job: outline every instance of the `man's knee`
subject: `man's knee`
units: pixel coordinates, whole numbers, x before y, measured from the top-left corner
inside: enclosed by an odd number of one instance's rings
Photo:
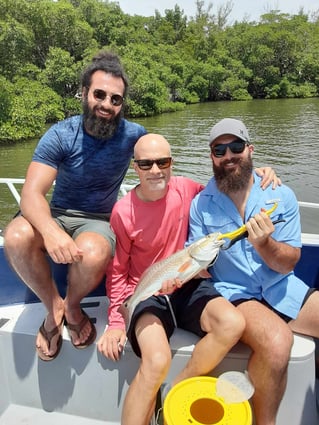
[[[167,350],[163,349],[164,350],[157,350],[153,352],[151,356],[144,355],[142,354],[141,370],[148,374],[153,376],[153,379],[157,380],[157,379],[161,380],[168,372],[170,367],[171,361],[171,352]]]
[[[238,310],[230,304],[228,308],[226,308],[223,314],[221,327],[226,334],[233,334],[233,337],[239,339],[242,335],[245,329],[246,322],[244,317],[239,310]]]
[[[93,264],[97,264],[102,262],[105,265],[110,259],[112,255],[112,248],[110,242],[103,237],[102,235],[91,232],[87,232],[79,235],[75,240],[77,245],[84,253],[85,260],[90,262]]]
[[[30,243],[34,236],[34,232],[32,227],[26,220],[21,217],[18,217],[8,224],[4,232],[4,248],[7,253],[11,251],[12,248],[16,250],[23,247],[23,244]]]
[[[265,347],[268,352],[268,359],[275,364],[277,364],[279,368],[286,365],[289,360],[294,339],[293,338],[293,334],[291,330],[287,324],[284,323],[276,329],[271,329],[270,332],[271,336],[270,337],[271,342]]]
[[[203,330],[207,332],[217,332],[222,335],[228,336],[229,338],[232,334],[234,338],[240,338],[243,333],[245,329],[245,319],[243,315],[239,310],[226,300],[220,297],[215,299],[208,303],[202,315],[201,320]]]
[[[258,339],[258,342],[251,347],[257,356],[261,359],[263,364],[267,364],[270,369],[278,373],[286,369],[290,356],[293,343],[293,334],[288,325],[280,319],[276,326],[265,327],[263,332]]]

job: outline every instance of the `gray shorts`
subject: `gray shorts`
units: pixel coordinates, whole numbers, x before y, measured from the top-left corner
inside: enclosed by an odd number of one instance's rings
[[[75,210],[67,210],[55,207],[51,207],[51,212],[52,216],[59,225],[61,227],[74,239],[82,233],[85,232],[93,232],[101,235],[109,242],[112,249],[112,254],[113,256],[115,251],[116,237],[110,227],[109,221],[109,215],[105,214],[88,213]]]

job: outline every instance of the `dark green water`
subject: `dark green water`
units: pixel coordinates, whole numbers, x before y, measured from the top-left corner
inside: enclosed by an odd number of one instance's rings
[[[255,166],[268,165],[273,166],[283,182],[293,188],[299,201],[319,202],[319,181],[318,177],[319,147],[319,98],[311,99],[257,100],[245,102],[219,102],[188,106],[185,111],[135,120],[145,126],[149,131],[163,134],[170,141],[175,160],[173,172],[177,175],[186,175],[203,183],[207,182],[212,173],[208,145],[208,136],[210,128],[219,120],[225,117],[234,117],[244,121],[250,133],[252,142],[255,146],[254,161]],[[10,146],[0,147],[0,177],[24,177],[29,162],[37,140],[26,143]],[[9,220],[16,208],[15,202],[4,187],[0,184],[0,221],[3,225]],[[319,233],[319,209],[306,210],[302,207],[302,231],[307,232],[314,232]],[[134,173],[130,169],[126,182],[136,182]]]

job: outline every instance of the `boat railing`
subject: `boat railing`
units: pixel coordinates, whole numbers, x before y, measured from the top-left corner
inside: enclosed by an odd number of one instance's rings
[[[0,184],[6,184],[16,201],[19,206],[21,198],[21,197],[19,192],[16,187],[16,185],[23,185],[25,180],[24,178],[0,178]],[[123,196],[135,186],[132,184],[123,183],[121,186],[120,191],[120,196]],[[298,201],[300,207],[311,208],[318,208],[319,210],[319,203],[307,202],[302,201]]]
[[[10,191],[12,195],[16,201],[19,206],[21,198],[21,197],[16,185],[18,185],[22,186],[24,183],[25,179],[23,178],[0,178],[0,184],[6,184]],[[135,186],[131,184],[125,184],[125,183],[121,185],[120,191],[120,195],[123,196],[130,190]]]

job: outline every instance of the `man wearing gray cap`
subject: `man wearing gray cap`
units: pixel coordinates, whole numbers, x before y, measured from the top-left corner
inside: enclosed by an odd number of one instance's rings
[[[245,125],[239,120],[231,118],[224,118],[211,128],[209,140],[210,140],[210,145],[220,136],[227,134],[235,136],[248,143],[250,142],[248,131]]]
[[[248,366],[248,372],[255,389],[253,403],[256,425],[275,425],[277,412],[286,387],[287,369],[293,338],[292,331],[318,337],[319,333],[319,292],[310,288],[294,275],[293,270],[300,257],[301,235],[299,209],[297,200],[291,189],[284,185],[263,190],[260,185],[260,179],[253,169],[252,156],[255,148],[251,143],[247,129],[241,121],[229,117],[220,121],[211,129],[209,141],[214,174],[205,189],[193,200],[190,213],[190,227],[188,244],[206,234],[218,231],[223,234],[231,232],[245,224],[249,235],[225,250],[221,250],[218,260],[209,270],[212,283],[218,291],[235,305],[245,317],[246,325],[242,340],[251,347],[252,353]]]

